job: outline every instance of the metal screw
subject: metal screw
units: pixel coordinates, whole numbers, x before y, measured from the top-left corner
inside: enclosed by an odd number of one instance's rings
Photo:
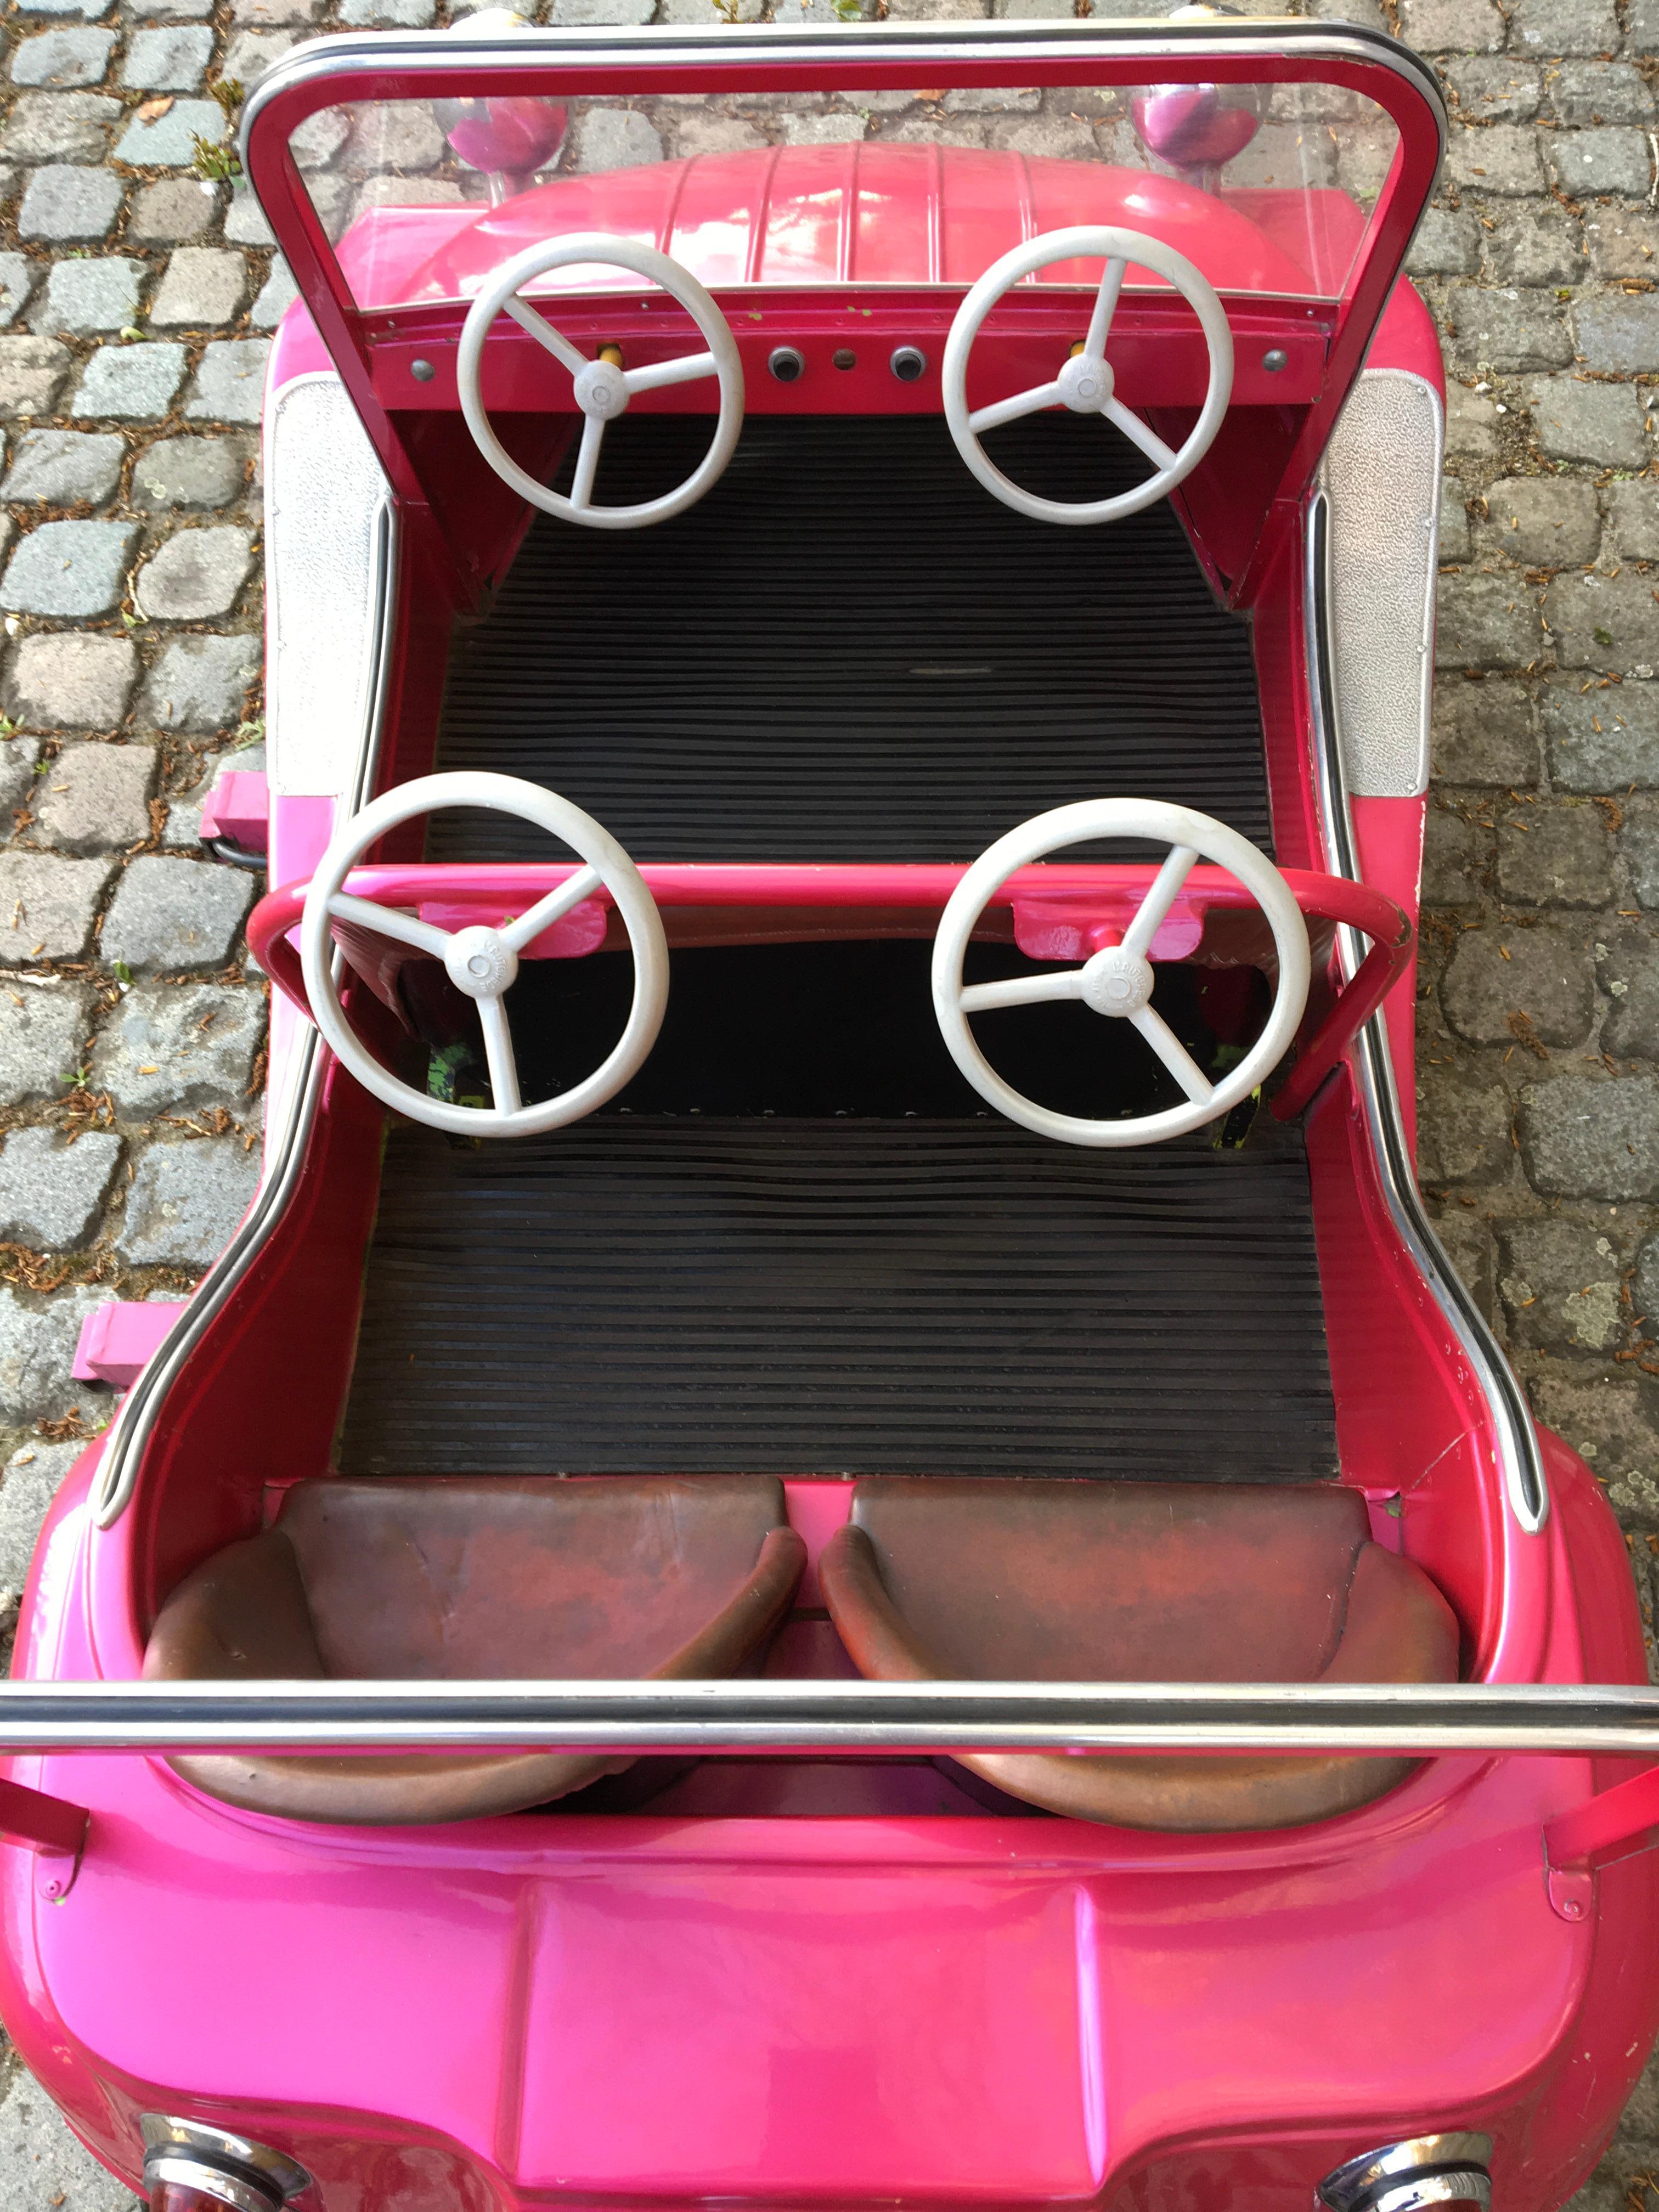
[[[434,363],[423,358],[413,361],[410,374],[416,381],[428,382],[434,379],[436,372]]]
[[[839,370],[849,370],[856,365],[856,355],[851,349],[842,348],[836,350],[832,356],[832,365]]]
[[[799,380],[804,373],[806,365],[803,356],[797,349],[788,346],[780,346],[774,349],[769,357],[768,366],[773,377],[779,381],[790,383]]]
[[[1283,349],[1273,348],[1263,354],[1261,363],[1262,369],[1269,373],[1277,373],[1283,370],[1288,364],[1288,355]]]
[[[60,1879],[54,1876],[47,1879],[44,1884],[44,1893],[48,1899],[58,1897],[61,1893],[63,1886]]]
[[[1582,1901],[1575,1898],[1568,1898],[1563,1900],[1562,1911],[1565,1917],[1575,1920],[1582,1917],[1584,1909]]]

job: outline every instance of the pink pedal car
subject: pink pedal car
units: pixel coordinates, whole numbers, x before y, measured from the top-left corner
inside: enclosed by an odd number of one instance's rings
[[[1425,1220],[1413,1176],[1412,988],[1426,762],[1443,386],[1431,319],[1398,271],[1439,164],[1443,114],[1425,65],[1370,31],[1189,11],[1180,20],[542,32],[481,16],[453,33],[325,39],[288,55],[249,102],[242,158],[296,282],[267,390],[270,754],[216,804],[227,857],[269,856],[250,942],[273,981],[268,1145],[256,1203],[60,1492],[37,1553],[0,1720],[0,2012],[78,2135],[159,2212],[762,2212],[1083,2206],[1130,2212],[1553,2212],[1597,2158],[1659,2026],[1659,1722],[1620,1536],[1588,1468],[1541,1431]]]

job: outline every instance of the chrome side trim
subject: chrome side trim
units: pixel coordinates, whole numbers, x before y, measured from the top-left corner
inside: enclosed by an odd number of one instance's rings
[[[327,1055],[315,1030],[307,1026],[295,1065],[279,1098],[279,1118],[267,1133],[264,1176],[248,1215],[185,1304],[177,1322],[116,1411],[100,1465],[94,1503],[95,1527],[106,1530],[119,1518],[131,1499],[143,1452],[169,1392],[212,1320],[216,1316],[279,1221],[295,1188],[319,1103]],[[388,501],[378,508],[374,540],[373,657],[366,694],[366,710],[340,820],[357,813],[373,792],[383,728],[397,595],[398,543],[394,509]]]
[[[1659,1755],[1659,1687],[1602,1685],[1078,1683],[946,1681],[901,1684],[841,1680],[730,1680],[477,1683],[418,1681],[9,1683],[0,1688],[0,1755],[59,1752],[339,1752],[581,1748],[628,1754],[665,1749],[930,1752],[959,1749],[1102,1753],[1158,1749],[1409,1756],[1511,1753]]]
[[[1480,1311],[1457,1275],[1424,1209],[1404,1132],[1383,1016],[1379,1012],[1359,1035],[1354,1059],[1358,1086],[1386,1200],[1397,1232],[1462,1349],[1490,1410],[1506,1497],[1520,1526],[1531,1534],[1541,1530],[1549,1512],[1548,1485],[1529,1408],[1518,1381]],[[1359,881],[1342,757],[1330,704],[1333,696],[1328,617],[1328,512],[1322,492],[1312,500],[1308,516],[1304,604],[1316,790],[1328,868],[1332,873]],[[1347,975],[1356,971],[1364,950],[1352,930],[1338,932],[1339,957]]]
[[[147,2175],[153,2161],[206,2161],[210,2171],[222,2178],[225,2162],[233,2169],[242,2169],[283,2203],[310,2186],[313,2179],[308,2171],[284,2154],[210,2124],[148,2112],[140,2116],[140,2133],[145,2146]]]

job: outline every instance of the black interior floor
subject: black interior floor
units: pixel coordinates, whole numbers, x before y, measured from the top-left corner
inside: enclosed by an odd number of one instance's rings
[[[1285,1482],[1334,1476],[1335,1445],[1306,1165],[1294,1133],[1242,1151],[1215,1150],[1206,1137],[1138,1152],[1099,1152],[1052,1144],[992,1118],[810,1119],[606,1114],[545,1138],[476,1146],[408,1127],[387,1148],[355,1377],[339,1449],[345,1473],[740,1472],[1012,1474]]]
[[[1028,816],[1078,799],[1115,795],[1162,799],[1199,807],[1273,850],[1257,695],[1247,625],[1218,608],[1169,504],[1093,529],[1062,528],[1013,514],[969,477],[939,417],[752,417],[720,483],[684,516],[646,529],[606,533],[544,517],[531,530],[490,617],[456,646],[435,765],[507,771],[557,790],[597,817],[639,860],[966,861]],[[1146,474],[1139,455],[1100,422],[1063,414],[1032,417],[987,441],[1006,471],[1030,489],[1070,500],[1126,488]],[[608,433],[598,495],[608,503],[646,496],[684,476],[708,442],[705,419],[641,416]],[[550,851],[543,833],[505,817],[455,812],[434,818],[433,859],[538,860]]]

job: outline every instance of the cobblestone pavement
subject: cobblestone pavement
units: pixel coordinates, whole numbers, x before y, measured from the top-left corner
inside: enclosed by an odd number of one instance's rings
[[[290,293],[259,216],[243,194],[195,181],[191,138],[223,134],[214,82],[252,83],[278,53],[325,29],[448,21],[435,0],[35,0],[0,15],[0,1633],[9,1626],[40,1514],[107,1400],[68,1374],[82,1315],[107,1295],[178,1297],[222,1244],[253,1187],[264,991],[240,935],[256,881],[203,855],[197,820],[209,779],[230,750],[258,765],[260,485],[257,428],[266,339]],[[1538,1409],[1592,1461],[1626,1525],[1644,1607],[1658,1571],[1659,1288],[1659,386],[1658,0],[1401,0],[1386,20],[1440,67],[1455,118],[1447,179],[1411,262],[1442,323],[1451,374],[1436,758],[1421,989],[1422,1175],[1455,1258],[1511,1349]],[[574,130],[566,161],[600,167],[782,134],[798,142],[907,128],[896,114],[743,118],[683,104],[675,113],[596,108]],[[102,2212],[133,2201],[83,2154],[14,2060],[0,2095],[0,2208]],[[332,230],[366,201],[457,197],[434,129],[417,112],[349,146],[321,119],[314,190]],[[1643,2211],[1659,2160],[1659,2081],[1651,2071],[1583,2202]],[[1084,118],[1039,112],[1033,95],[1005,117],[955,117],[952,136],[1069,153]],[[704,20],[712,0],[550,0],[551,21],[592,23]],[[891,15],[980,16],[981,0],[888,0]],[[1072,14],[1072,0],[996,0],[995,13]],[[1318,10],[1380,21],[1374,0]]]

